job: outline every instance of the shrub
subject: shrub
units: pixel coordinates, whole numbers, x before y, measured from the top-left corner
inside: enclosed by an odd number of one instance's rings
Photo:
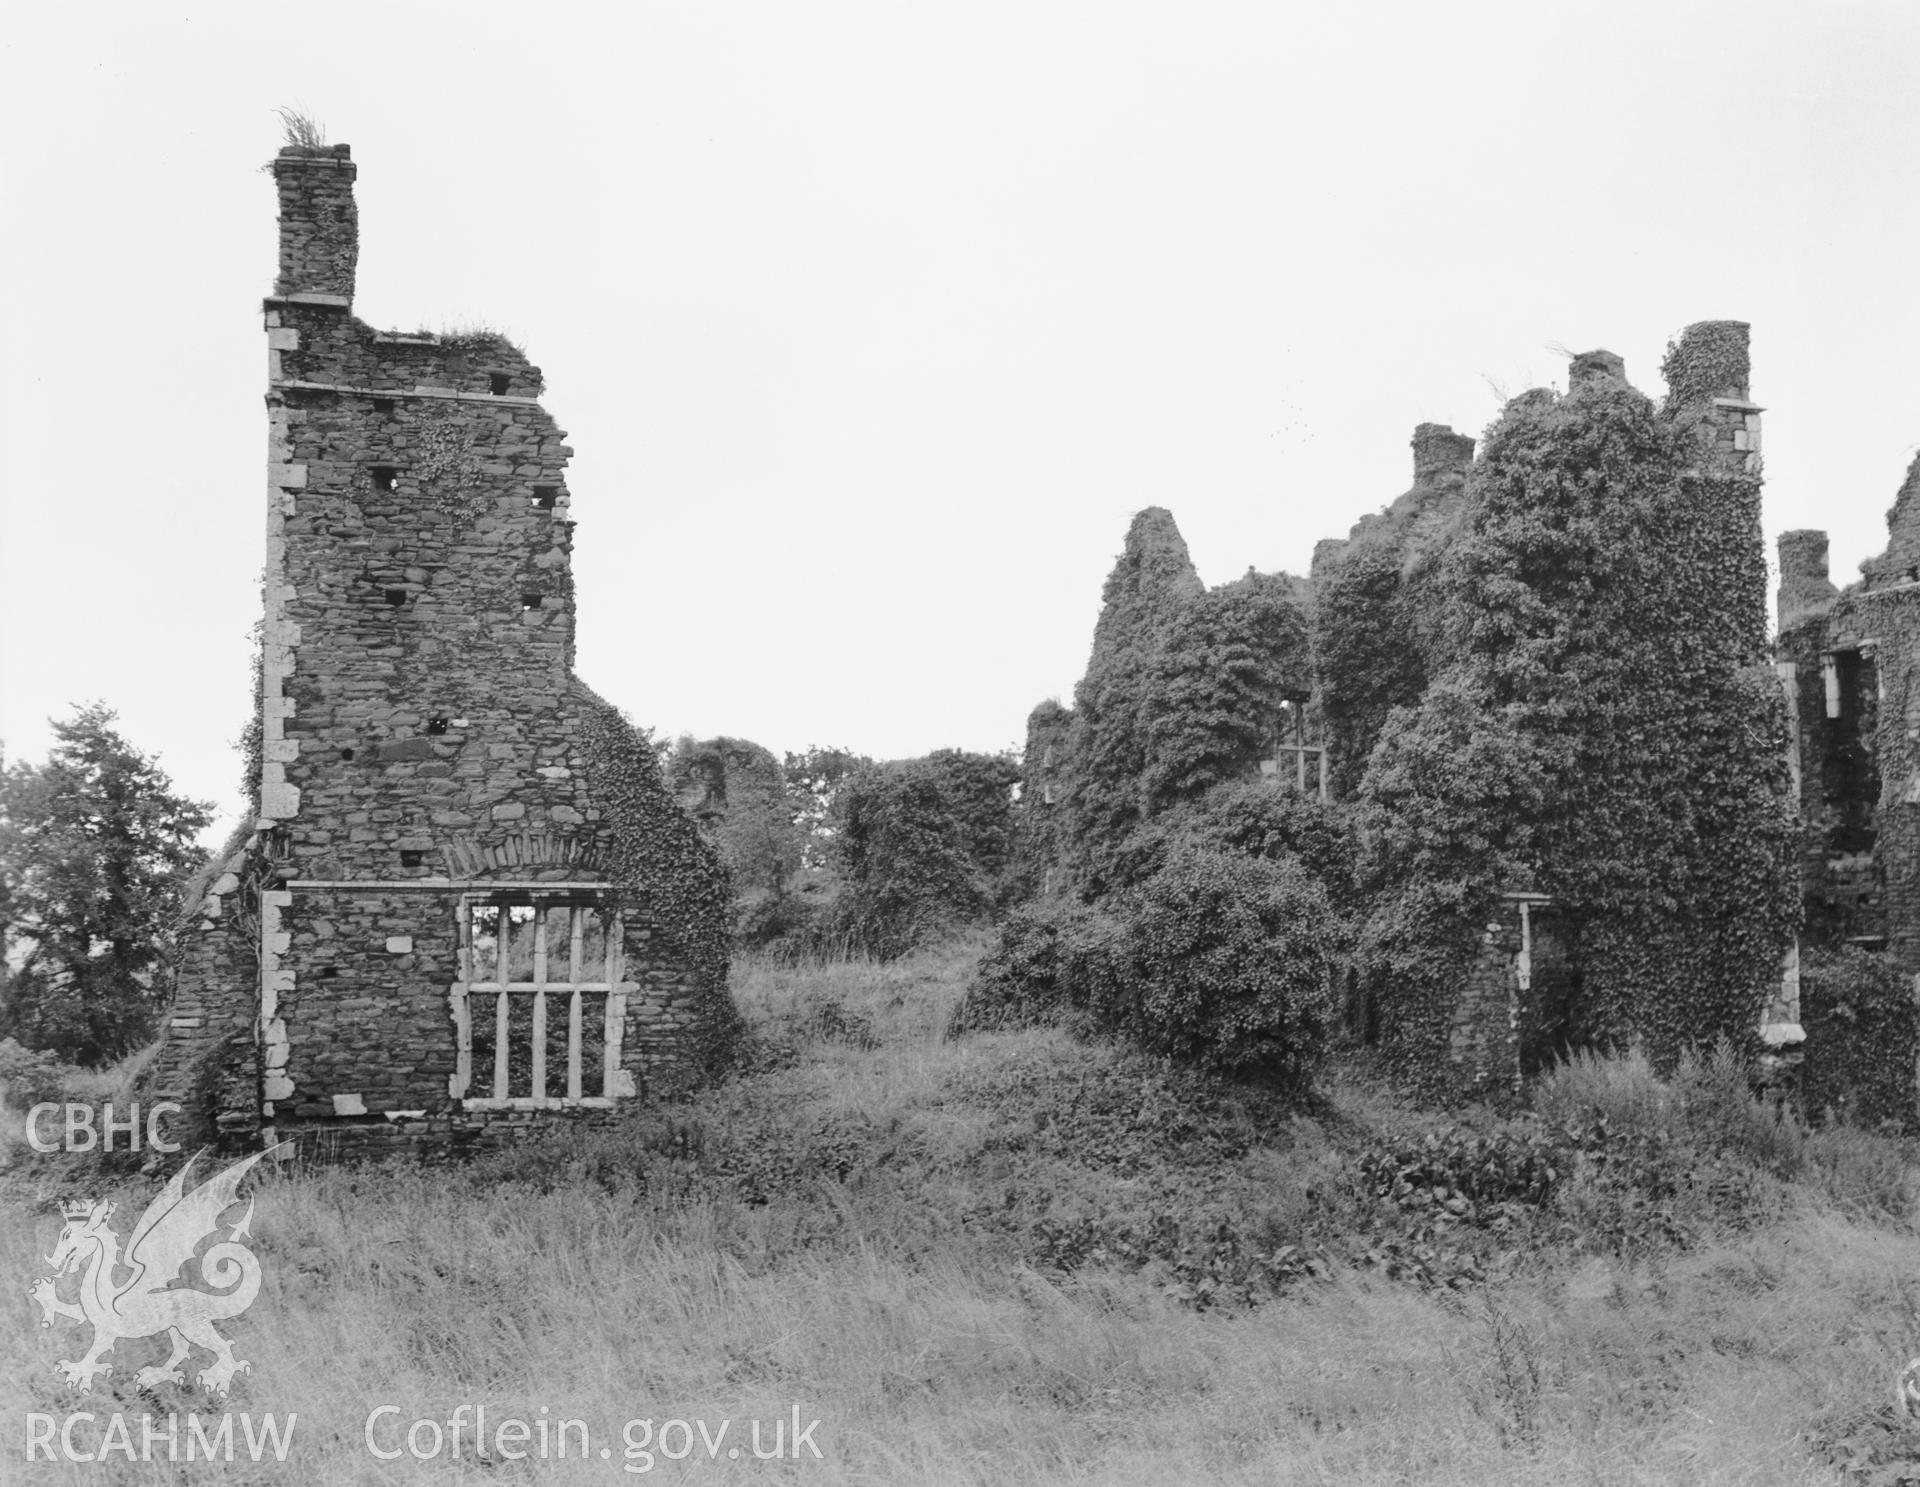
[[[1127,1024],[1134,982],[1123,925],[1111,915],[1069,901],[1047,900],[1013,910],[1002,922],[997,942],[980,960],[972,985],[955,1010],[948,1029],[950,1037],[966,1031],[1057,1024],[1079,1013],[1111,1027]]]
[[[1334,968],[1345,938],[1323,887],[1295,860],[1270,861],[1205,848],[1180,851],[1143,888],[1129,926],[1140,989],[1136,1031],[1148,1044],[1225,1069],[1301,1075],[1317,1060],[1335,1020]]]
[[[29,1050],[13,1039],[0,1039],[0,1095],[7,1103],[23,1111],[39,1103],[65,1101],[69,1087],[84,1077],[85,1071],[63,1062],[47,1050]]]
[[[1268,860],[1190,846],[1180,848],[1136,894],[1114,902],[1114,911],[1047,902],[1017,910],[1004,920],[998,945],[987,954],[951,1029],[1017,1026],[1082,1014],[1093,1024],[1163,1053],[1229,1071],[1298,1077],[1311,1068],[1323,1050],[1335,1017],[1334,968],[1346,938],[1322,885],[1295,859]]]

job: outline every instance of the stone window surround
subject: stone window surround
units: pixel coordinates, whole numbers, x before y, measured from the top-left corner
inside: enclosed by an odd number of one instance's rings
[[[555,883],[552,887],[481,890],[464,893],[458,903],[458,941],[462,978],[450,988],[450,1001],[457,1032],[457,1063],[448,1090],[469,1111],[491,1111],[613,1107],[616,1099],[634,1094],[632,1074],[620,1067],[627,999],[638,987],[625,978],[622,917],[604,890]],[[564,1096],[506,1096],[509,1000],[518,996],[533,1000],[531,1028],[525,1034],[539,1078],[532,1087],[545,1088],[546,1019],[557,1001],[568,1020],[569,1089],[581,1092]],[[531,981],[477,981],[471,936],[476,910],[495,907],[504,914],[515,906],[534,909],[536,964]],[[549,977],[546,941],[549,909],[568,908],[574,941],[579,941],[582,923],[579,909],[598,909],[603,916],[604,952],[603,979],[574,981]],[[584,997],[605,996],[603,1065],[597,1082],[582,1066]],[[494,1019],[495,1063],[490,1075],[482,1071],[486,1094],[468,1095],[474,1084],[473,1021],[476,1010]],[[569,976],[576,962],[573,946],[564,952]]]

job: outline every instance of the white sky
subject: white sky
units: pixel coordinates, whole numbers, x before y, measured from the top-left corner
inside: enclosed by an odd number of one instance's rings
[[[1667,337],[1693,319],[1749,319],[1766,426],[1767,528],[1827,527],[1840,583],[1884,543],[1884,514],[1919,440],[1920,6],[1904,0],[1419,5],[868,3],[154,5],[22,6],[0,38],[5,346],[0,465],[6,501],[0,735],[11,759],[45,754],[48,716],[99,697],[184,788],[233,814],[262,545],[265,352],[258,312],[275,270],[274,106],[304,104],[360,163],[360,317],[393,329],[485,322],[525,344],[572,445],[581,674],[645,725],[793,748],[836,742],[882,757],[1016,744],[1034,702],[1070,691],[1084,665],[1103,581],[1134,509],[1168,505],[1211,584],[1256,567],[1304,572],[1314,547],[1409,485],[1411,428],[1427,419],[1478,435],[1506,393],[1565,378],[1561,348],[1617,350],[1649,393]]]

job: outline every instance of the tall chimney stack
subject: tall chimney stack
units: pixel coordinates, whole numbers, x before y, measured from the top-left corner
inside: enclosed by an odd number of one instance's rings
[[[279,272],[274,291],[276,297],[311,303],[350,306],[353,297],[358,246],[357,213],[352,191],[357,169],[351,160],[349,145],[312,147],[292,145],[283,147],[271,165],[279,196]]]

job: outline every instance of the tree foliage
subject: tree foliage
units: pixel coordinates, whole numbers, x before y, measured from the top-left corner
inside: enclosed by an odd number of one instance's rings
[[[942,750],[921,758],[867,766],[856,771],[845,783],[843,826],[836,848],[846,888],[837,914],[840,931],[849,941],[885,958],[895,956],[958,924],[984,917],[1003,904],[1012,873],[1016,830],[1010,794],[1020,769],[1009,756]]]
[[[100,1064],[123,1055],[150,1039],[167,993],[168,947],[186,876],[205,859],[193,838],[211,820],[211,806],[176,795],[164,770],[120,736],[113,711],[95,702],[54,726],[55,742],[44,765],[14,764],[0,780],[0,859],[9,965],[0,1030],[29,1048],[50,1050],[69,1063]]]
[[[722,736],[698,742],[685,734],[677,739],[664,767],[667,779],[682,807],[700,824],[728,868],[736,898],[781,897],[801,863],[801,839],[783,765],[768,750],[747,740]]]

